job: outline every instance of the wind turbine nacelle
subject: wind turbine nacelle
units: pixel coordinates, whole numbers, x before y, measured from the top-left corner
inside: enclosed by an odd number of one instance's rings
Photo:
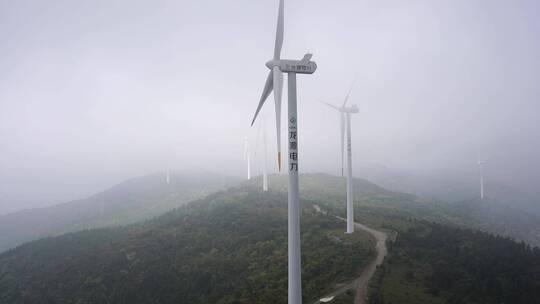
[[[316,71],[317,67],[316,63],[312,61],[300,60],[277,60],[275,61],[271,61],[267,63],[267,68],[268,66],[271,70],[273,66],[278,66],[280,70],[284,73],[312,74]]]
[[[342,112],[347,113],[359,113],[359,110],[357,106],[355,105],[354,105],[350,107],[346,107],[342,108]]]
[[[291,72],[301,74],[312,74],[316,71],[317,67],[316,63],[312,61],[307,61],[307,62],[299,60],[282,60],[280,65],[279,66],[280,70],[284,73],[289,73]]]

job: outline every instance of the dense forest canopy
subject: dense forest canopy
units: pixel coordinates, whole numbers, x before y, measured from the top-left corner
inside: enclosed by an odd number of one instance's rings
[[[249,192],[239,188],[218,193],[145,223],[120,228],[91,230],[33,242],[0,255],[0,303],[238,303],[285,303],[287,298],[287,223],[286,196],[280,193]],[[315,299],[331,289],[336,283],[351,280],[372,255],[373,239],[362,233],[349,236],[343,234],[343,224],[335,218],[318,213],[305,201],[302,215],[303,293],[306,301]]]
[[[0,215],[0,231],[10,231],[10,233],[0,233],[0,252],[35,239],[88,229],[129,224],[160,215],[175,208],[224,188],[236,182],[237,178],[231,178],[204,172],[171,172],[168,184],[164,172],[131,179],[114,186],[107,190],[87,198],[40,209],[27,210],[5,215]]]
[[[92,229],[34,241],[0,254],[0,303],[178,303],[282,303],[287,299],[287,202],[285,177],[271,176],[273,188],[268,194],[260,191],[260,179],[256,178],[228,190],[218,192],[145,222],[105,229]],[[390,255],[373,280],[370,300],[374,303],[497,303],[498,298],[507,303],[529,303],[527,299],[538,299],[540,271],[539,249],[502,237],[496,237],[483,232],[469,230],[483,225],[484,231],[505,214],[498,206],[490,205],[492,211],[488,219],[479,218],[488,202],[475,204],[474,200],[457,204],[423,200],[415,196],[388,191],[364,180],[355,179],[355,219],[371,227],[387,232],[390,237]],[[339,283],[349,283],[374,255],[374,241],[366,233],[344,234],[345,224],[332,216],[344,216],[345,209],[342,178],[321,174],[303,175],[302,193],[302,240],[303,296],[305,301],[311,301],[328,293]],[[339,304],[352,298],[354,294],[346,293],[336,299]],[[329,212],[326,216],[315,211],[314,204]]]
[[[372,283],[371,304],[392,303],[445,303],[458,304],[491,303],[540,303],[540,249],[522,243],[518,243],[506,238],[494,236],[481,232],[466,230],[425,222],[411,221],[411,227],[400,232],[395,242],[391,244],[389,257],[379,271]]]

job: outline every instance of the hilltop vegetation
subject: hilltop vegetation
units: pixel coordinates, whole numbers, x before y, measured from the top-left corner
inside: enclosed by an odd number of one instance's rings
[[[9,231],[9,233],[0,233],[0,252],[31,240],[43,237],[93,228],[128,224],[160,215],[192,200],[197,199],[230,185],[233,179],[207,173],[196,172],[184,173],[176,172],[171,175],[170,184],[166,183],[165,174],[156,174],[129,180],[100,193],[88,198],[45,208],[29,210],[0,216],[0,231]]]
[[[261,194],[258,178],[234,188],[213,194],[146,222],[122,227],[88,230],[32,242],[0,254],[0,303],[220,303],[285,303],[287,295],[287,214],[286,177],[271,176],[272,191]],[[469,202],[453,205],[442,202],[424,201],[414,196],[389,191],[358,178],[355,182],[355,216],[357,220],[370,226],[387,231],[396,241],[391,245],[389,258],[378,272],[371,290],[371,303],[532,303],[539,300],[540,281],[540,251],[508,239],[455,227],[472,227],[471,222],[483,215],[492,221],[504,215],[497,212],[484,214],[481,203]],[[306,303],[328,293],[337,283],[350,281],[373,255],[373,240],[365,234],[343,235],[345,224],[329,215],[318,214],[311,205],[316,203],[332,214],[345,215],[344,193],[344,178],[318,174],[302,175],[301,193],[302,197],[303,296]],[[341,295],[336,301],[349,302],[353,293]]]
[[[474,199],[451,203],[421,198],[410,194],[389,191],[365,180],[354,178],[355,200],[355,218],[374,227],[382,228],[384,220],[395,217],[420,219],[428,221],[461,228],[470,228],[504,236],[536,246],[540,246],[540,216],[509,207],[497,201],[488,199]],[[337,215],[345,216],[345,178],[322,174],[302,174],[301,192],[302,196],[318,202],[321,206]],[[274,176],[273,187],[282,191],[286,191],[286,179]],[[257,180],[250,183],[258,183]]]
[[[447,171],[442,171],[435,173],[416,173],[392,169],[382,166],[365,166],[360,169],[364,177],[383,187],[394,191],[414,194],[418,196],[452,203],[466,201],[479,196],[479,181],[476,174],[467,177]],[[487,178],[485,185],[487,196],[490,200],[497,201],[503,206],[512,208],[523,212],[530,213],[540,216],[540,195],[536,195],[524,192],[507,185],[491,180],[493,179]]]
[[[482,232],[475,232],[426,222],[410,221],[409,229],[401,229],[395,242],[390,245],[390,254],[372,282],[370,300],[371,304],[392,303],[443,303],[462,304],[485,303],[540,303],[540,250],[505,238],[492,236]]]
[[[158,216],[188,202],[229,186],[238,180],[205,173],[183,173],[177,172],[172,174],[171,183],[166,185],[163,173],[130,180],[101,193],[86,199],[41,209],[31,210],[0,216],[0,231],[11,231],[0,235],[0,252],[34,239],[87,229],[124,225]],[[510,237],[540,246],[540,217],[513,209],[496,202],[486,200],[482,201],[474,200],[452,203],[421,199],[413,195],[390,191],[362,179],[355,179],[355,204],[358,218],[365,218],[366,212],[380,214],[386,216],[398,216],[423,219],[444,224],[477,229]],[[317,201],[337,214],[344,215],[344,200],[345,178],[326,174],[302,174],[300,187],[302,198]],[[287,178],[283,175],[270,175],[270,186],[274,191],[287,192]],[[262,183],[261,178],[257,177],[243,184],[258,189]]]
[[[285,303],[287,299],[287,223],[286,195],[275,192],[264,194],[249,188],[239,188],[214,194],[145,223],[116,228],[90,230],[32,242],[0,255],[0,303],[240,303]],[[307,202],[303,202],[302,216],[303,282],[303,296],[306,301],[311,301],[329,291],[336,283],[351,280],[372,255],[373,240],[361,232],[351,236],[343,234],[343,224],[335,218],[318,213]]]
[[[523,241],[534,246],[540,246],[540,216],[522,211],[518,209],[512,208],[498,201],[489,199],[474,199],[472,200],[467,200],[451,204],[453,213],[463,221],[463,227],[469,227],[499,235],[513,238],[519,241]]]
[[[322,173],[310,173],[306,174],[302,174],[300,180],[300,193],[303,198],[312,200],[335,201],[344,198],[345,178]],[[381,198],[390,197],[405,200],[414,200],[416,196],[397,192],[392,192],[364,179],[359,178],[355,178],[354,183],[355,199],[361,200],[368,198]],[[269,182],[270,188],[275,191],[287,192],[288,183],[288,179],[286,175],[269,175]],[[262,178],[259,176],[243,184],[253,187],[260,187],[262,184]]]

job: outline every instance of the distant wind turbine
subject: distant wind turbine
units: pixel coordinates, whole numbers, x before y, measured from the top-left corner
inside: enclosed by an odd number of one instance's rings
[[[484,167],[485,161],[481,161],[479,160],[478,162],[480,178],[480,198],[483,199],[484,199]]]
[[[257,138],[255,150],[256,154],[258,150],[259,139],[261,136],[261,132],[262,134],[263,148],[263,160],[262,164],[263,178],[263,190],[264,192],[268,191],[268,182],[267,155],[267,142],[266,123],[266,119],[263,115],[262,120],[259,124],[259,128],[257,134]]]
[[[282,73],[288,73],[288,139],[289,161],[288,165],[289,173],[288,202],[288,304],[302,304],[301,278],[300,220],[299,193],[299,181],[298,176],[299,164],[297,114],[297,102],[296,73],[313,74],[317,68],[316,63],[311,61],[312,54],[307,53],[302,60],[281,60],[281,53],[284,37],[284,0],[280,0],[274,52],[274,58],[265,64],[270,70],[263,92],[252,122],[252,126],[265,101],[273,90],[274,94],[276,115],[276,126],[278,149],[278,166],[281,171],[281,146],[280,142],[281,108],[281,102],[283,79]]]
[[[323,103],[336,110],[340,113],[340,122],[341,154],[342,175],[343,177],[344,165],[344,145],[345,131],[347,135],[347,179],[346,177],[347,184],[346,188],[347,200],[347,233],[354,233],[354,217],[353,204],[354,200],[353,193],[352,159],[351,127],[351,114],[355,114],[359,112],[358,107],[354,105],[350,107],[346,106],[350,96],[354,83],[349,90],[341,107],[336,106],[328,103]]]
[[[251,173],[250,154],[250,146],[247,137],[245,137],[244,140],[244,159],[247,163],[247,179],[250,180],[251,178]]]
[[[268,191],[268,184],[267,155],[267,140],[266,125],[267,124],[263,123],[263,191],[266,192]]]
[[[166,171],[166,183],[169,184],[170,184],[170,171],[168,168]]]

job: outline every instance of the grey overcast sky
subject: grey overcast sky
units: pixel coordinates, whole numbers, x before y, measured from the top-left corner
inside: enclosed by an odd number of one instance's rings
[[[196,1],[71,1],[20,1],[0,0],[0,213],[52,204],[89,195],[127,178],[170,168],[179,169],[201,169],[232,175],[243,175],[243,138],[248,135],[255,147],[256,128],[249,127],[268,70],[263,64],[272,57],[278,0]],[[501,181],[534,193],[540,179],[540,119],[540,2],[520,0],[424,0],[420,1],[386,0],[286,0],[284,58],[296,59],[311,51],[320,69],[313,76],[299,76],[299,107],[301,170],[339,173],[339,117],[322,106],[317,100],[341,101],[354,78],[358,80],[350,100],[361,108],[353,120],[353,144],[355,164],[376,164],[419,172],[457,171],[474,174],[477,154],[489,161],[489,174]],[[275,164],[273,100],[265,105],[269,135],[269,164]]]

